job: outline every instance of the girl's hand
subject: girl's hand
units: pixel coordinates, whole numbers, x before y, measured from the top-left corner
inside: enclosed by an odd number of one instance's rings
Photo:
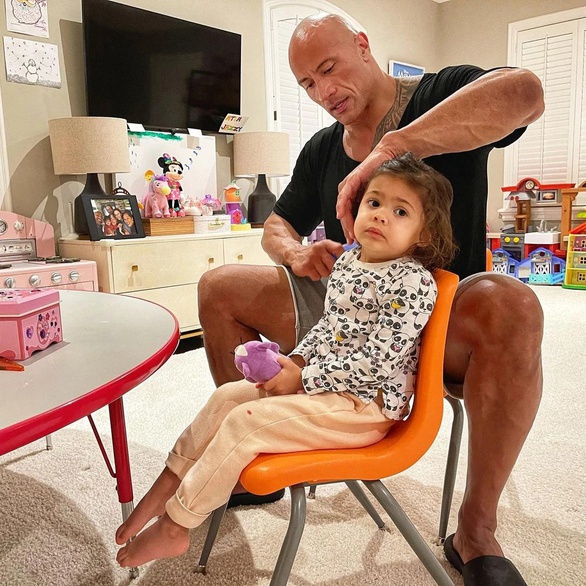
[[[263,384],[257,384],[257,388],[262,389],[268,396],[277,395],[295,394],[303,388],[301,374],[301,367],[288,357],[280,355],[277,359],[283,368],[276,376]]]

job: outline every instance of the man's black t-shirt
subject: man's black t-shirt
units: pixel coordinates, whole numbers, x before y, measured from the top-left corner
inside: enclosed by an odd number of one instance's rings
[[[300,236],[308,236],[322,220],[327,237],[338,242],[346,242],[335,211],[339,183],[360,164],[346,155],[342,142],[344,127],[337,122],[331,126],[316,133],[304,147],[297,160],[291,181],[275,205],[274,212],[290,223]],[[484,270],[486,241],[487,161],[491,148],[507,146],[519,138],[525,129],[520,128],[498,142],[470,151],[430,157],[425,162],[447,177],[453,187],[454,199],[451,211],[451,217],[454,235],[459,247],[459,253],[450,268],[462,278]],[[425,74],[410,100],[398,126],[402,128],[428,111],[462,87],[489,72],[476,67],[467,65],[446,68],[435,74]]]

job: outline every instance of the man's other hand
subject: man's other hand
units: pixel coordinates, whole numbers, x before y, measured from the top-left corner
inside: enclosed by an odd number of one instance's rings
[[[342,244],[331,240],[326,239],[301,248],[295,252],[295,256],[290,265],[292,272],[300,277],[308,277],[315,281],[330,275],[334,263],[337,257],[341,255],[344,250]]]

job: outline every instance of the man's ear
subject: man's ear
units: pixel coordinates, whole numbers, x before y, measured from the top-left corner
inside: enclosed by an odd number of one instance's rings
[[[355,37],[355,42],[359,50],[361,56],[366,60],[370,58],[371,54],[370,50],[370,46],[368,38],[364,32],[359,32]]]

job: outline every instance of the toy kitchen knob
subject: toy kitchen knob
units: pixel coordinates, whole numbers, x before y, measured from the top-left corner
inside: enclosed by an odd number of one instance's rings
[[[57,284],[61,283],[62,279],[62,275],[60,273],[56,272],[51,275],[51,281],[53,284]]]
[[[36,275],[32,275],[29,279],[29,282],[31,286],[36,287],[40,286],[41,282],[41,280],[40,276]]]
[[[14,224],[14,230],[18,232],[23,230],[24,229],[24,225],[22,222],[18,221],[17,220]]]
[[[79,280],[80,276],[79,272],[75,270],[69,273],[69,280],[73,282],[77,282]]]
[[[4,284],[6,288],[14,288],[16,285],[16,279],[12,277],[9,277],[5,279]]]

